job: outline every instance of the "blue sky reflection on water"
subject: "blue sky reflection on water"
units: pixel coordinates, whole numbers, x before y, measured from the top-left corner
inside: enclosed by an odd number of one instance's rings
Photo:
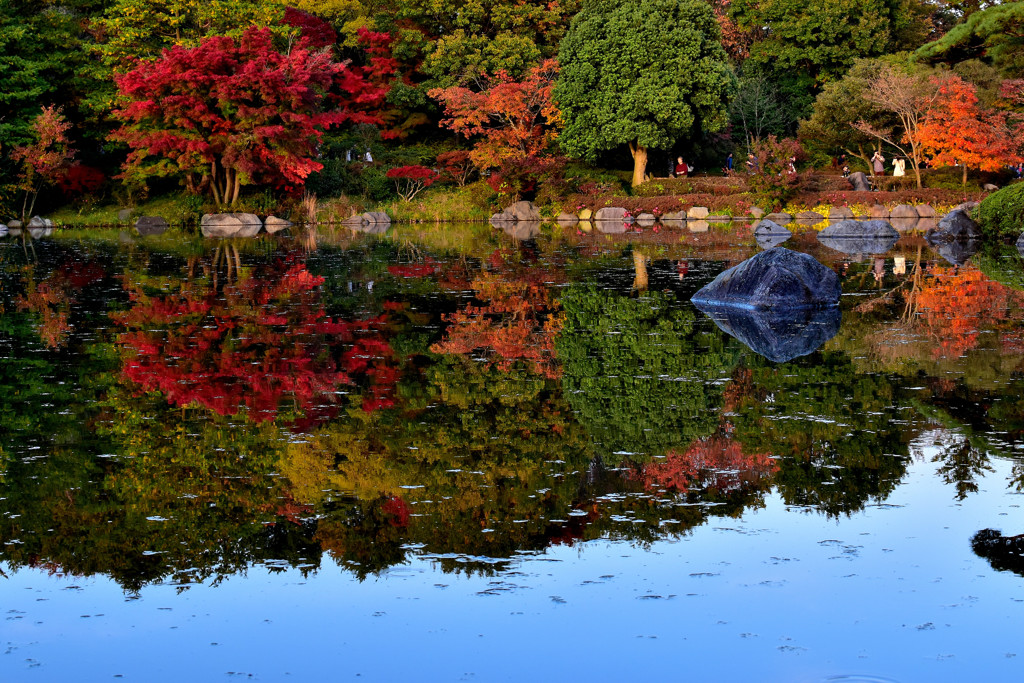
[[[282,680],[326,677],[333,680],[614,680],[661,675],[677,680],[821,681],[837,675],[868,675],[900,681],[1012,680],[1021,667],[1018,626],[1024,616],[1020,576],[995,570],[971,552],[968,540],[978,528],[1008,526],[1018,517],[1022,497],[1005,489],[1009,463],[995,459],[977,494],[958,503],[937,477],[926,446],[909,468],[903,484],[883,503],[839,520],[786,507],[775,493],[738,519],[716,518],[680,540],[655,542],[650,548],[600,540],[523,555],[493,577],[444,574],[423,557],[360,582],[325,559],[319,573],[305,577],[293,569],[271,575],[258,565],[215,586],[195,585],[180,594],[174,585],[149,585],[135,598],[105,579],[52,577],[24,568],[2,581],[5,623],[0,673],[3,680],[145,680]]]
[[[583,236],[569,247],[550,236],[532,244],[496,241],[471,256],[410,252],[386,239],[305,251],[286,241],[243,248],[233,268],[217,247],[186,255],[40,242],[37,260],[16,249],[0,274],[0,565],[1,681],[360,680],[512,680],[913,681],[1014,680],[1020,667],[1016,632],[1024,607],[1022,565],[972,550],[970,539],[982,528],[1021,533],[1019,485],[1024,481],[1024,294],[989,277],[1024,265],[1015,252],[954,269],[911,240],[886,258],[857,259],[823,249],[809,234],[799,244],[843,277],[840,326],[821,348],[781,364],[761,356],[690,305],[689,296],[724,267],[751,254],[739,233],[725,232],[703,247],[671,234],[663,244],[615,243]],[[800,330],[759,327],[785,341]]]

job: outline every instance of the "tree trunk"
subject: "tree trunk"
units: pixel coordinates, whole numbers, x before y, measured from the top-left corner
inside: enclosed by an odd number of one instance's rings
[[[637,291],[646,291],[649,284],[649,279],[647,267],[648,258],[639,250],[634,249],[633,256],[635,275],[633,286]]]
[[[965,186],[966,184],[968,172],[966,164],[962,164],[962,186]]]
[[[634,167],[632,179],[632,186],[636,187],[644,182],[648,157],[648,152],[647,148],[639,145],[635,145],[631,143],[630,149],[634,162]]]

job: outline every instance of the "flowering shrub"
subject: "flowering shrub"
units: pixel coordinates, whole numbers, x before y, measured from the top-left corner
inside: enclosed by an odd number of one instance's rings
[[[410,165],[390,169],[385,176],[394,181],[397,193],[406,202],[410,201],[420,192],[434,183],[439,177],[438,172],[420,165]]]

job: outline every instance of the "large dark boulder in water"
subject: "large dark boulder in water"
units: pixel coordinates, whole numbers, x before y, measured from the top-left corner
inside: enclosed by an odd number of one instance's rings
[[[791,309],[749,310],[729,306],[725,307],[696,303],[697,307],[714,320],[720,329],[739,340],[755,352],[775,362],[785,362],[797,357],[810,354],[838,333],[841,317],[838,307]]]
[[[935,242],[967,239],[977,239],[980,235],[980,229],[977,223],[963,210],[955,209],[942,218],[938,223],[937,227],[925,233],[929,242]]]
[[[830,248],[848,254],[883,254],[889,251],[901,237],[890,223],[884,220],[870,220],[866,221],[848,220],[843,220],[832,224],[817,234],[819,242]]]
[[[762,252],[718,275],[715,280],[702,288],[691,298],[694,303],[719,306],[730,306],[749,309],[792,309],[824,307],[837,305],[841,291],[838,276],[811,256],[779,247]]]
[[[943,242],[929,242],[930,246],[944,259],[951,264],[957,266],[963,265],[975,254],[979,251],[979,242],[970,238],[965,240],[955,240]]]

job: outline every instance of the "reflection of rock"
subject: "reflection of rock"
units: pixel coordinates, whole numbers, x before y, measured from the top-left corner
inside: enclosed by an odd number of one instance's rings
[[[807,226],[814,226],[826,219],[819,213],[812,211],[804,211],[798,213],[795,218],[796,222],[800,225]]]
[[[688,231],[694,233],[701,233],[709,231],[710,225],[707,220],[689,220],[687,224]]]
[[[522,220],[514,222],[509,222],[501,228],[506,234],[518,240],[527,240],[535,238],[541,233],[541,221],[537,220]]]
[[[865,173],[861,172],[853,172],[848,178],[853,190],[856,191],[871,191],[871,185],[869,180]]]
[[[681,229],[686,221],[685,213],[680,211],[681,212],[672,212],[664,214],[660,220],[663,226]]]
[[[908,232],[914,229],[917,225],[919,219],[919,215],[914,207],[909,205],[903,204],[893,208],[891,212],[891,223],[899,232]]]
[[[512,225],[516,222],[510,217],[503,213],[496,213],[490,217],[489,222],[494,228],[504,229],[505,226]],[[356,224],[361,225],[362,221],[358,215],[345,221],[344,224],[351,225],[351,222],[357,219]]]
[[[835,306],[821,309],[749,310],[732,307],[718,307],[697,303],[697,307],[713,319],[720,329],[737,339],[757,353],[775,362],[784,362],[811,353],[837,334],[841,319],[840,310]]]
[[[206,214],[201,217],[201,230],[204,237],[217,237],[221,238],[240,237],[253,237],[258,234],[262,226],[262,222],[257,215],[249,213],[222,213],[218,214]]]
[[[884,254],[891,250],[898,240],[898,237],[892,238],[877,237],[853,238],[842,238],[824,237],[819,235],[818,240],[827,247],[845,254],[856,255],[879,255]]]
[[[134,226],[138,234],[142,236],[161,235],[169,228],[168,222],[162,216],[141,216],[136,221]]]
[[[264,222],[264,227],[267,232],[271,234],[287,229],[293,225],[291,221],[271,215],[266,218]]]
[[[750,309],[776,308],[785,309],[823,307],[837,305],[841,291],[838,276],[811,256],[780,247],[761,252],[736,266],[725,271],[693,296],[692,301],[721,306],[732,306]]]
[[[769,249],[779,245],[789,239],[793,235],[788,229],[768,220],[760,220],[754,230],[754,236],[757,243],[762,249]]]
[[[579,219],[575,214],[563,212],[556,217],[556,222],[559,226],[566,227],[574,227],[579,223]]]
[[[971,540],[972,549],[978,556],[987,560],[993,568],[999,571],[1010,571],[1024,576],[1024,535],[1010,536],[1004,536],[999,530],[985,529],[976,533]]]
[[[925,236],[926,241],[946,260],[954,265],[962,265],[978,251],[978,245],[975,240],[980,234],[978,226],[963,210],[954,210],[941,219],[935,228],[928,230]]]
[[[5,237],[8,233],[8,228],[6,224],[0,223],[0,237]]]
[[[828,217],[830,221],[838,221],[855,218],[851,208],[845,206],[840,206],[831,208]]]
[[[577,225],[578,229],[586,233],[590,233],[593,228],[593,224],[588,220],[582,220]]]
[[[899,234],[887,221],[881,220],[858,221],[854,220],[845,220],[834,223],[823,230],[817,236],[819,241],[826,246],[837,251],[848,254],[883,254],[889,251],[899,239]]]
[[[946,241],[940,240],[934,240],[926,238],[930,245],[940,256],[953,265],[962,265],[968,261],[979,249],[979,245],[977,241],[972,239],[955,239]]]
[[[640,227],[652,227],[656,222],[656,218],[653,214],[649,213],[642,213],[636,217],[636,224]]]
[[[595,226],[599,232],[607,234],[621,234],[627,231],[627,225],[624,220],[595,220]]]

